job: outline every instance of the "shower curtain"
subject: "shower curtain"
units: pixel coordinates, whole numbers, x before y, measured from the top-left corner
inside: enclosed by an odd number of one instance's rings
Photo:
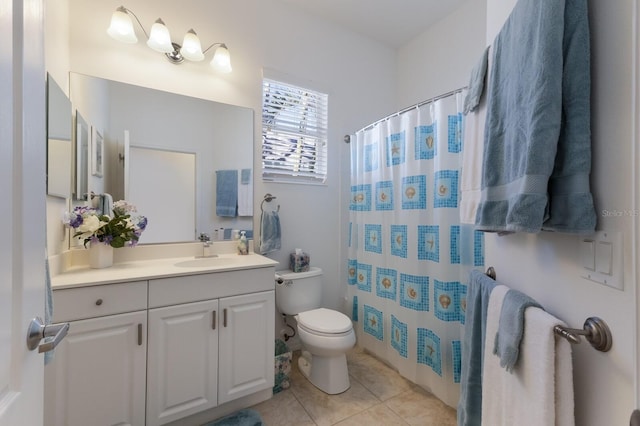
[[[348,272],[348,299],[359,345],[397,369],[401,375],[430,391],[448,405],[455,407],[458,402],[461,358],[461,334],[465,318],[467,285],[470,269],[484,267],[483,234],[469,225],[461,225],[459,219],[459,183],[463,144],[463,124],[462,105],[465,93],[461,92],[412,109],[377,123],[371,128],[358,132],[351,146],[351,179]]]

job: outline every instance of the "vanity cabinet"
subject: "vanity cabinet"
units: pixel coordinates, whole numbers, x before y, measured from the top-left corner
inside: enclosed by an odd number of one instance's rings
[[[69,334],[56,348],[54,360],[45,368],[45,426],[163,425],[209,409],[215,417],[217,411],[244,408],[246,401],[270,391],[273,386],[275,296],[274,287],[274,266],[157,278],[140,281],[54,289],[54,322],[70,322]]]
[[[54,358],[45,370],[45,412],[44,425],[49,426],[125,425],[145,425],[145,400],[147,345],[146,333],[147,327],[146,294],[147,294],[147,281],[56,291],[54,297],[56,313],[54,319],[58,322],[70,322],[68,336],[56,347]]]

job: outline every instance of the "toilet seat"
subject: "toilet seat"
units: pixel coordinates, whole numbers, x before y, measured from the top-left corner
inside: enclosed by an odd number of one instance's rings
[[[304,329],[310,333],[327,336],[334,336],[336,337],[350,333],[352,330],[352,324],[350,318],[340,312],[334,310],[323,308],[319,308],[308,311],[302,312],[297,315],[298,326]]]

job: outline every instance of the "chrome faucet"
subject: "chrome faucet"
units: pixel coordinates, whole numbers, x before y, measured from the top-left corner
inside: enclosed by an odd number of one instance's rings
[[[215,254],[211,254],[210,251],[211,245],[212,243],[208,234],[204,233],[201,233],[198,239],[203,243],[203,252],[202,256],[197,256],[205,258],[210,257],[217,257],[217,255]]]

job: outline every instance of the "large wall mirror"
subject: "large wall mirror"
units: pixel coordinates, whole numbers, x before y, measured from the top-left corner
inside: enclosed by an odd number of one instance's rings
[[[148,217],[149,226],[140,240],[140,244],[194,241],[202,233],[223,235],[221,227],[229,237],[232,229],[252,231],[253,193],[253,113],[251,109],[161,91],[103,79],[76,73],[70,73],[70,95],[75,121],[74,162],[76,169],[73,190],[73,204],[82,204],[104,193],[110,194],[114,200],[125,199],[138,207],[138,212]],[[240,215],[217,216],[218,195],[222,189],[215,184],[219,173],[231,173],[238,174],[238,188],[231,189],[238,198]],[[177,224],[191,223],[184,232],[176,234]],[[251,173],[250,183],[240,179]]]

